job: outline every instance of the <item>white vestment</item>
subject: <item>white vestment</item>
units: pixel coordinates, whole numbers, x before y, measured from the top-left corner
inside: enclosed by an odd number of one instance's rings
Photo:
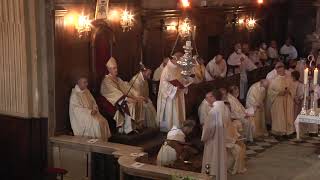
[[[286,76],[278,76],[273,80],[272,80],[268,89],[268,98],[270,98],[272,126],[272,130],[274,134],[281,135],[288,135],[293,133],[294,131],[294,101],[295,93],[293,87],[292,82],[290,78]],[[288,94],[279,94],[284,91],[285,91],[286,88],[290,93]]]
[[[74,135],[79,136],[85,136],[93,138],[100,138],[106,141],[111,135],[108,123],[106,119],[99,113],[97,104],[94,99],[89,90],[82,90],[81,91],[77,84],[72,90],[70,101],[69,111],[70,117],[70,121],[71,125]],[[91,114],[94,109],[98,112],[94,115]]]
[[[163,166],[167,165],[172,164],[177,160],[177,154],[176,150],[172,147],[166,142],[164,142],[164,143],[160,149],[157,156],[157,165]],[[185,142],[185,135],[182,130],[174,126],[168,133],[167,136],[167,140],[175,141],[183,143]]]
[[[292,45],[288,46],[285,44],[281,47],[280,52],[280,54],[284,55],[288,55],[288,57],[286,58],[291,59],[295,59],[299,56],[298,55],[296,48],[293,46]]]
[[[170,81],[177,80],[181,80],[181,70],[169,60],[168,63],[164,69],[161,76],[160,81],[158,96],[157,103],[157,122],[160,126],[160,130],[164,132],[168,132],[173,126],[180,128],[182,124],[186,119],[185,104],[184,94],[186,93],[187,89],[180,89],[172,84]]]
[[[255,113],[254,114],[255,132],[255,136],[261,136],[266,134],[267,132],[265,120],[265,112],[264,107],[265,103],[264,102],[266,95],[266,90],[265,88],[261,86],[261,82],[257,82],[251,86],[247,94],[246,104],[246,108],[253,108]]]
[[[198,115],[200,123],[200,125],[203,125],[205,120],[206,119],[208,114],[212,107],[212,104],[210,107],[210,105],[205,98],[200,105],[198,109]]]
[[[225,138],[224,121],[223,123],[225,106],[223,101],[216,101],[213,105],[214,106],[210,111],[207,118],[204,123],[202,135],[201,139],[204,143],[204,148],[202,166],[202,173],[206,173],[206,167],[209,166],[209,175],[214,175],[217,180],[227,180],[227,156],[225,142]]]
[[[153,128],[157,127],[156,118],[156,111],[149,97],[149,86],[148,81],[144,79],[142,72],[140,72],[137,74],[131,79],[130,84],[132,84],[133,89],[135,90],[138,96],[141,96],[148,100],[145,101],[147,102],[143,102],[143,106],[144,107],[140,108],[140,116],[139,114],[140,119],[145,121],[145,123],[146,127],[150,127]]]
[[[161,75],[164,68],[164,64],[162,63],[154,72],[153,77],[153,81],[160,81]]]
[[[239,100],[232,95],[230,94],[227,95],[227,100],[230,104],[231,112],[231,119],[237,120],[241,121],[243,128],[242,136],[248,141],[249,141],[253,142],[255,127],[254,122],[252,117],[246,117],[246,110]]]
[[[268,57],[272,59],[277,59],[279,57],[278,50],[272,47],[269,47],[267,51]]]
[[[223,59],[220,64],[217,64],[216,61],[215,56],[214,59],[213,59],[207,64],[206,68],[206,72],[205,77],[206,81],[210,81],[215,79],[215,77],[219,77],[222,78],[226,77],[227,70],[227,66],[225,61]]]
[[[274,69],[268,73],[266,77],[266,79],[270,81],[271,83],[271,80],[275,79],[278,75],[276,69]],[[291,74],[291,72],[287,70],[285,70],[285,74],[288,76],[292,75]]]
[[[240,73],[240,99],[244,99],[247,90],[248,82],[247,75],[247,71],[251,71],[257,68],[257,67],[247,56],[242,53],[239,54],[235,52],[233,52],[229,57],[227,61],[229,65],[235,66],[239,66],[239,68],[235,70],[235,73]],[[241,59],[242,58],[245,60],[241,61]]]

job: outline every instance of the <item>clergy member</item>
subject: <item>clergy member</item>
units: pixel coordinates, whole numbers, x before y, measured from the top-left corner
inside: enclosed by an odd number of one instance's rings
[[[169,58],[167,57],[165,58],[164,58],[162,63],[154,72],[153,77],[153,81],[160,81],[160,79],[162,72],[164,68],[167,64],[169,60]]]
[[[225,115],[224,123],[225,133],[225,139],[227,151],[228,155],[227,154],[228,160],[228,168],[230,173],[232,174],[243,173],[247,170],[245,166],[246,150],[246,146],[241,138],[241,136],[231,120],[230,115],[230,109],[229,105],[225,105],[225,111],[224,109]]]
[[[205,97],[205,98],[200,105],[198,109],[198,114],[201,127],[204,123],[205,119],[206,119],[209,112],[213,106],[214,98],[212,92],[213,91],[208,91]]]
[[[107,141],[111,134],[109,128],[108,122],[99,112],[98,107],[95,100],[90,92],[87,88],[88,84],[87,78],[80,78],[75,86],[72,90],[70,101],[69,113],[70,115],[70,121],[71,125],[74,135],[79,136],[85,136],[93,138],[98,138]]]
[[[292,45],[292,41],[291,38],[287,38],[287,40],[286,40],[284,45],[282,46],[280,50],[280,54],[285,55],[287,60],[293,59],[297,59],[298,55],[296,48]]]
[[[268,58],[273,62],[277,59],[279,58],[279,52],[278,54],[277,44],[275,40],[272,40],[270,43],[270,45],[267,51]]]
[[[117,63],[115,58],[111,57],[106,64],[109,74],[105,76],[104,80],[102,81],[101,88],[101,93],[111,104],[117,108],[114,118],[116,121],[116,125],[120,133],[128,134],[139,129],[143,128],[144,123],[139,116],[140,108],[143,108],[143,104],[142,104],[145,99],[144,97],[139,96],[137,92],[132,88],[130,90],[130,84],[124,81],[118,77],[118,68]]]
[[[247,71],[251,71],[257,68],[253,63],[246,55],[242,53],[241,44],[236,44],[234,48],[234,52],[230,55],[227,61],[227,62],[229,65],[237,67],[236,69],[235,67],[235,73],[240,73],[240,99],[245,99],[245,95],[247,91],[247,85],[248,81],[247,76]]]
[[[152,73],[150,69],[143,67],[142,70],[131,79],[130,84],[132,84],[133,88],[137,93],[137,95],[145,98],[145,102],[143,104],[143,108],[140,108],[140,115],[139,115],[141,120],[144,120],[145,124],[146,127],[150,127],[153,128],[157,127],[156,118],[156,111],[149,97],[149,87],[148,80],[149,80]]]
[[[271,116],[272,124],[272,133],[276,135],[291,135],[294,131],[294,99],[295,93],[293,89],[293,85],[290,77],[286,76],[284,68],[277,68],[277,72],[278,76],[273,80],[272,80],[268,89],[268,97],[270,101]]]
[[[274,79],[278,76],[277,71],[278,68],[285,68],[285,65],[281,62],[277,62],[274,69],[267,74],[266,79],[270,81]],[[286,75],[289,76],[290,76],[290,71],[289,71],[285,69],[284,70]]]
[[[183,127],[181,128],[174,127],[168,132],[166,141],[164,143],[160,149],[157,156],[157,165],[163,166],[172,165],[177,159],[185,160],[186,156],[189,156],[197,153],[197,150],[196,150],[190,146],[189,145],[186,141],[186,137],[191,133],[196,123],[192,120],[187,120],[183,123]]]
[[[188,91],[186,87],[190,84],[186,80],[182,78],[181,72],[181,68],[177,64],[178,59],[183,55],[179,52],[174,55],[172,59],[168,61],[168,63],[164,69],[161,76],[160,81],[158,96],[157,103],[157,122],[160,126],[160,131],[167,132],[172,129],[173,126],[180,128],[182,124],[186,119],[185,104],[184,94]]]
[[[227,66],[225,61],[222,55],[218,54],[207,64],[206,68],[206,72],[205,77],[206,81],[209,81],[221,78],[225,78],[226,76],[227,70]]]
[[[229,92],[227,96],[227,100],[230,104],[231,112],[231,119],[238,120],[241,122],[243,128],[242,135],[248,142],[253,142],[254,135],[255,129],[254,121],[252,119],[253,114],[247,110],[245,108],[238,99],[239,95],[239,88],[236,86],[232,86],[229,88]]]
[[[225,109],[225,105],[222,99],[222,95],[219,91],[215,90],[212,92],[214,99],[213,107],[210,111],[204,123],[203,128],[201,140],[204,142],[204,148],[202,164],[202,173],[208,173],[213,176],[218,180],[227,180],[227,163],[226,165],[227,157],[225,141],[224,119],[226,119]]]
[[[267,135],[267,132],[265,120],[265,112],[264,108],[265,104],[265,99],[267,90],[269,83],[266,79],[263,79],[258,82],[252,85],[249,90],[247,94],[246,104],[246,108],[248,109],[252,108],[254,111],[254,117],[253,117],[255,125],[255,135],[256,137],[260,136]]]
[[[206,70],[206,66],[204,64],[204,60],[198,56],[196,55],[195,57],[194,55],[195,65],[193,68],[193,72],[195,76],[194,79],[193,83],[197,84],[203,82],[205,79]]]

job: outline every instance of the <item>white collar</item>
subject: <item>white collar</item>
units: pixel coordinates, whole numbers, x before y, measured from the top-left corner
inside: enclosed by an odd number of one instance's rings
[[[81,92],[81,93],[85,91],[86,90],[81,90],[79,86],[77,85],[75,85],[75,88],[74,88],[76,92]]]

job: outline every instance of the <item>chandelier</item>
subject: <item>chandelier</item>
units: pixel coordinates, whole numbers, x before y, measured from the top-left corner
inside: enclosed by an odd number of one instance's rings
[[[123,32],[127,32],[131,30],[134,25],[134,16],[130,11],[124,10],[122,14],[121,15],[120,20],[120,24],[122,28]]]

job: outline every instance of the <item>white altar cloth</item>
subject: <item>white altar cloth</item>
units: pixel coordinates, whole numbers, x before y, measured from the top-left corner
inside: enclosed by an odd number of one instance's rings
[[[318,124],[319,126],[320,122],[320,117],[317,115],[318,116],[302,115],[298,115],[294,123],[295,125],[297,139],[300,140],[300,131],[299,124],[301,123]],[[315,112],[317,112],[316,114],[318,114],[318,111]]]

